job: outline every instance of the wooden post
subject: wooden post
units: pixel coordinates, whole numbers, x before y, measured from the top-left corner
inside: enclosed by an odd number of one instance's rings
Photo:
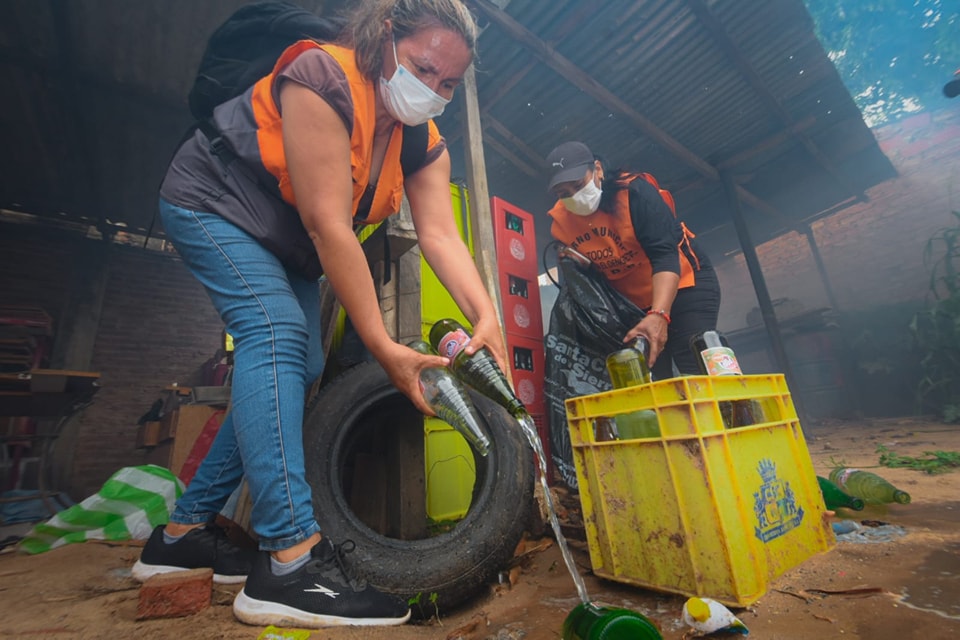
[[[773,351],[774,359],[777,365],[784,374],[791,390],[794,404],[802,425],[806,420],[806,414],[802,407],[802,401],[798,394],[799,389],[793,382],[794,378],[782,339],[778,321],[776,317],[756,251],[744,219],[737,186],[729,172],[722,172],[721,177],[733,221],[757,297],[762,316]]]
[[[474,241],[474,259],[483,282],[500,316],[501,327],[503,326],[501,301],[497,277],[498,271],[496,257],[494,234],[483,148],[482,134],[475,71],[472,65],[466,72],[463,83],[464,107],[463,131],[468,188],[470,197],[471,231]]]

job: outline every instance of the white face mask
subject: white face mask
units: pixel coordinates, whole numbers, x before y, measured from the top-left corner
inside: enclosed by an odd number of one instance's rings
[[[445,107],[450,101],[437,94],[398,61],[396,51],[396,45],[394,40],[393,50],[397,68],[390,80],[380,76],[379,93],[386,109],[395,118],[406,125],[413,126],[419,125],[442,114]]]
[[[572,196],[560,199],[566,209],[572,213],[579,216],[588,216],[594,213],[598,208],[602,194],[601,188],[596,185],[593,177],[578,191]]]

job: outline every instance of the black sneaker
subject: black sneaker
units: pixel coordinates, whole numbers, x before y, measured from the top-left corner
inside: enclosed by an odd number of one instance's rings
[[[154,530],[143,550],[141,556],[132,569],[132,576],[141,582],[153,575],[196,568],[212,568],[214,572],[213,582],[220,584],[236,584],[244,582],[257,555],[257,551],[236,546],[227,540],[226,534],[221,528],[211,525],[193,529],[176,542],[168,544],[164,541],[163,535],[164,525],[159,525]]]
[[[254,564],[247,582],[234,601],[234,614],[241,622],[261,626],[271,625],[313,628],[352,625],[364,626],[404,624],[410,617],[410,608],[402,599],[379,591],[353,576],[344,562],[343,554],[353,551],[355,546],[352,540],[335,546],[324,537],[311,551],[311,558],[306,565],[286,576],[277,576],[272,573],[269,553],[262,551]]]

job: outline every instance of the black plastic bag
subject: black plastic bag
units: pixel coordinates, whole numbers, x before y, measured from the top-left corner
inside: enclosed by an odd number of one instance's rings
[[[611,287],[604,277],[592,267],[579,264],[573,259],[561,257],[557,261],[561,287],[551,313],[548,333],[545,337],[545,395],[549,420],[551,457],[564,483],[576,490],[577,480],[564,403],[567,398],[606,391],[612,388],[605,364],[607,355],[624,347],[623,336],[644,317],[644,312]]]

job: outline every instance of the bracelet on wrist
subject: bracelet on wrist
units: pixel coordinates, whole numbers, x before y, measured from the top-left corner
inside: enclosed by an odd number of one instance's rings
[[[647,311],[647,315],[659,315],[665,320],[668,325],[672,322],[669,314],[666,310],[662,309],[651,309]]]

